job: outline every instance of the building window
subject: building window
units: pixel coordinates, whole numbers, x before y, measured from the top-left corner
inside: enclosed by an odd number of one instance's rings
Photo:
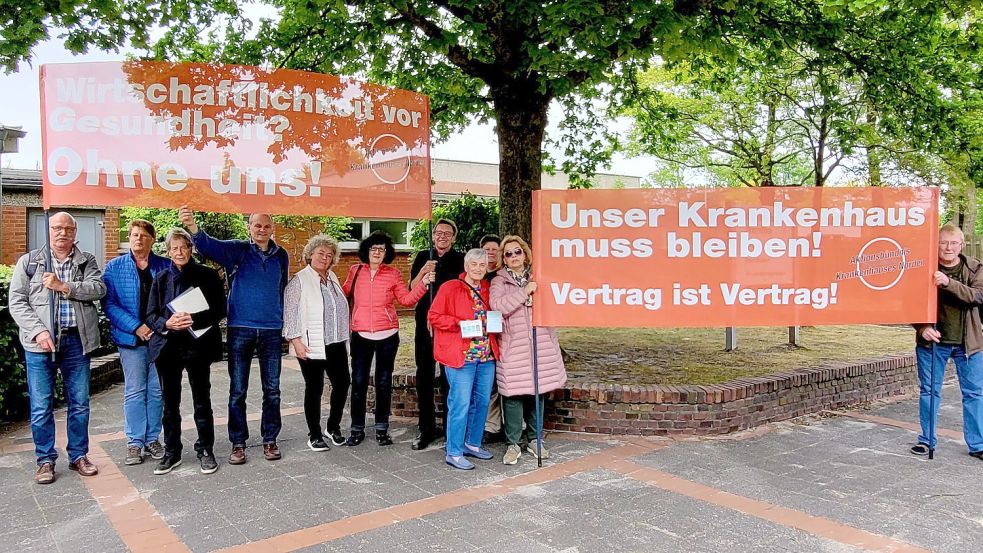
[[[348,235],[340,244],[343,250],[355,250],[358,246],[358,242],[378,230],[385,232],[391,236],[397,251],[409,251],[413,249],[409,243],[409,237],[416,223],[415,221],[386,220],[357,220],[349,224]]]

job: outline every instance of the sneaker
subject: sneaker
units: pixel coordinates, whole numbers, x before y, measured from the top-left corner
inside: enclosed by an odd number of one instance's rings
[[[88,460],[86,456],[82,456],[69,465],[70,470],[76,471],[82,476],[93,476],[97,474],[98,470],[96,466]]]
[[[229,457],[228,461],[230,465],[240,465],[245,464],[247,459],[244,446],[233,446],[232,450]]]
[[[463,452],[464,456],[476,458],[482,460],[489,460],[493,458],[493,454],[486,450],[480,447],[476,447],[466,444]]]
[[[160,460],[164,457],[165,449],[159,441],[155,440],[145,446],[146,454],[150,456],[153,460]]]
[[[313,451],[318,452],[328,451],[330,448],[323,438],[319,438],[313,439],[309,439],[307,443],[308,447]]]
[[[346,444],[346,439],[339,430],[326,431],[326,433],[330,438],[332,444],[336,446],[342,446]]]
[[[212,452],[206,451],[199,454],[200,470],[201,474],[211,474],[217,471],[218,467],[217,462]]]
[[[158,464],[153,471],[155,475],[162,475],[167,474],[177,467],[181,465],[182,461],[180,457],[176,456],[165,455],[165,456]]]
[[[144,460],[143,455],[143,449],[138,446],[127,446],[127,454],[124,461],[125,465],[131,466],[134,465],[142,464]]]
[[[534,458],[538,459],[536,442],[531,442],[525,446],[525,450]],[[542,444],[541,449],[542,455],[541,459],[549,459],[550,453],[548,449],[545,444]]]
[[[276,442],[270,442],[264,444],[264,455],[265,459],[269,461],[273,461],[281,459],[282,455],[280,450]]]
[[[517,464],[518,460],[521,456],[521,450],[519,446],[514,444],[510,444],[507,449],[503,457],[503,464],[508,465],[513,465]]]
[[[44,462],[37,469],[34,479],[37,484],[44,485],[50,484],[54,482],[56,478],[54,468],[54,464],[50,462]]]
[[[983,450],[979,451],[969,453],[970,456],[980,460],[983,460]]]
[[[929,448],[928,444],[919,443],[911,448],[910,451],[913,454],[921,456],[929,454]]]
[[[392,445],[393,441],[391,437],[387,431],[376,431],[376,439],[379,446],[385,446]]]
[[[364,431],[356,431],[352,430],[350,435],[348,439],[346,440],[345,445],[349,447],[354,447],[358,445],[364,441],[365,435]]]
[[[462,470],[473,470],[475,467],[475,465],[469,461],[463,456],[457,456],[445,455],[445,462],[449,465],[455,468]]]

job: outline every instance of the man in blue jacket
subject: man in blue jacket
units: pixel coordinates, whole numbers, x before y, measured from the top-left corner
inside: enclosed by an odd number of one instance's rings
[[[192,211],[185,205],[179,209],[180,220],[192,234],[196,249],[204,256],[223,266],[230,285],[228,301],[228,341],[230,385],[228,432],[232,447],[228,463],[238,466],[246,462],[245,446],[248,438],[245,404],[249,378],[251,357],[257,354],[263,391],[261,426],[265,459],[272,461],[282,458],[276,441],[281,428],[280,404],[281,334],[283,323],[283,293],[288,280],[288,254],[272,240],[274,228],[272,218],[267,214],[251,214],[248,223],[249,240],[218,240],[199,230]]]
[[[120,256],[107,263],[103,278],[106,288],[106,295],[103,300],[103,308],[110,322],[112,340],[117,345],[124,374],[124,429],[127,439],[126,465],[135,465],[143,462],[145,454],[156,460],[163,458],[164,449],[159,441],[162,413],[162,393],[156,369],[148,355],[148,342],[153,333],[145,321],[150,287],[156,274],[169,266],[168,260],[151,252],[156,238],[156,230],[150,222],[135,218],[129,225],[129,254]]]

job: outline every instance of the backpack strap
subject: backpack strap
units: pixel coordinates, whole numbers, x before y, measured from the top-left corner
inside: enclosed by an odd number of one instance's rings
[[[34,249],[29,252],[29,259],[26,271],[27,279],[33,279],[39,265],[37,258],[43,249],[38,249]],[[83,261],[78,265],[78,269],[83,272],[89,259],[84,257]]]

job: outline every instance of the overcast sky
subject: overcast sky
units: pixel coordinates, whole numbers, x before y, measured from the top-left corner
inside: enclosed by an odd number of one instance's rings
[[[3,167],[31,169],[40,168],[41,160],[40,108],[39,95],[39,68],[41,64],[52,63],[102,61],[120,61],[124,59],[124,53],[108,53],[96,51],[75,57],[64,49],[60,40],[54,39],[41,44],[35,48],[31,64],[22,63],[20,72],[8,75],[0,73],[0,89],[2,96],[0,103],[0,124],[8,126],[22,126],[28,136],[20,142],[18,154],[4,154],[2,161]],[[474,124],[442,143],[433,145],[432,157],[446,159],[498,163],[498,143],[491,124],[480,125]],[[627,159],[617,158],[610,170],[600,169],[600,171],[635,176],[646,176],[655,169],[651,159]]]

